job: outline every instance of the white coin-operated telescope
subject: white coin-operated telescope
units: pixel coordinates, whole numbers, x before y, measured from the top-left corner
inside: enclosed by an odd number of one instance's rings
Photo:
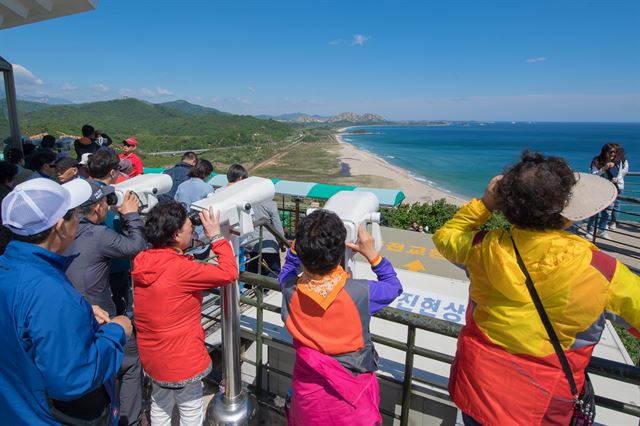
[[[252,206],[272,199],[275,194],[275,188],[271,180],[259,177],[250,177],[234,184],[220,189],[211,196],[195,202],[190,206],[191,210],[197,212],[211,208],[220,212],[220,219],[221,229],[226,238],[233,242],[230,238],[234,236],[239,237],[250,234],[254,229],[251,214]],[[238,248],[234,246],[236,253]]]
[[[221,288],[222,310],[222,340],[225,392],[218,392],[207,407],[205,424],[210,425],[244,425],[254,416],[257,405],[254,398],[242,389],[240,362],[240,327],[239,286],[237,281]],[[237,256],[240,238],[254,231],[251,213],[252,206],[274,199],[275,188],[271,180],[258,177],[250,177],[231,185],[220,189],[211,196],[195,202],[190,206],[191,210],[198,212],[210,208],[220,213],[221,232],[230,241]]]
[[[158,195],[167,193],[171,190],[173,183],[171,176],[164,174],[144,174],[133,177],[113,186],[117,197],[116,208],[122,205],[126,191],[133,191],[137,196],[139,201],[140,213],[146,213],[158,203]]]
[[[346,242],[356,243],[358,235],[358,226],[361,225],[366,228],[367,224],[371,222],[372,228],[372,235],[375,241],[375,248],[379,251],[382,245],[382,240],[380,226],[379,200],[373,193],[364,191],[339,191],[326,202],[323,208],[337,214],[343,222],[347,232],[346,238]],[[353,250],[345,247],[345,268],[353,277],[355,272],[355,262]],[[317,209],[308,209],[306,214],[309,214]]]

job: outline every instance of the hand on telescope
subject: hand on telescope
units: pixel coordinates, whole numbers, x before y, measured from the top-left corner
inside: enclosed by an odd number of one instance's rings
[[[488,210],[493,211],[499,208],[499,199],[498,195],[496,191],[496,186],[499,181],[503,178],[503,175],[499,175],[492,178],[485,190],[482,200],[485,206]]]
[[[121,206],[119,207],[118,212],[123,215],[129,213],[138,213],[139,205],[138,197],[134,192],[130,191],[125,191],[124,199]]]
[[[358,238],[356,243],[346,243],[346,246],[355,252],[361,254],[371,263],[377,258],[379,254],[375,247],[375,239],[367,232],[365,228],[359,225],[358,230]]]
[[[99,305],[92,305],[92,308],[94,316],[99,325],[102,325],[109,322],[110,320],[109,314],[98,306]]]
[[[221,234],[219,219],[219,211],[214,212],[210,207],[209,209],[200,211],[199,216],[203,226],[205,234],[207,238],[212,238],[216,235]]]

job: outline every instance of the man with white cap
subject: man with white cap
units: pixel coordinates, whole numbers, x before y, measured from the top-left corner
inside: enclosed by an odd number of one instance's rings
[[[74,258],[61,255],[75,238],[79,220],[75,208],[91,197],[91,186],[80,178],[61,186],[50,179],[33,179],[17,186],[2,202],[2,222],[11,232],[13,237],[0,261],[0,345],[3,349],[0,353],[0,417],[5,424],[50,424],[71,423],[79,418],[95,420],[115,418],[118,409],[109,406],[113,390],[113,379],[122,361],[124,347],[132,330],[130,320],[123,316],[110,319],[102,317],[97,321],[91,307],[73,287],[65,275],[65,270]]]

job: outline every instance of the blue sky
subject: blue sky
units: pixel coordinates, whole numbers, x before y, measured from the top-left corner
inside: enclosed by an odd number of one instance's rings
[[[440,1],[224,1],[102,0],[95,11],[0,31],[0,56],[16,65],[18,93],[33,96],[47,95],[82,102],[131,96],[155,102],[181,99],[235,113],[252,114],[277,114],[295,112],[330,115],[346,111],[379,113],[390,119],[433,119],[570,121],[640,121],[640,1]]]

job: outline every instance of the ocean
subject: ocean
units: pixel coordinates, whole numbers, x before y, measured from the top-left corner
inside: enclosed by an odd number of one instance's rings
[[[409,171],[414,177],[449,193],[467,198],[481,196],[488,181],[494,176],[501,173],[505,167],[517,161],[523,150],[532,150],[565,158],[575,171],[587,171],[592,158],[598,155],[603,144],[609,142],[615,142],[623,145],[631,171],[640,170],[640,123],[564,123],[494,122],[486,123],[452,124],[448,126],[377,126],[353,127],[348,130],[366,129],[370,134],[345,134],[342,140],[373,154],[387,162]]]

